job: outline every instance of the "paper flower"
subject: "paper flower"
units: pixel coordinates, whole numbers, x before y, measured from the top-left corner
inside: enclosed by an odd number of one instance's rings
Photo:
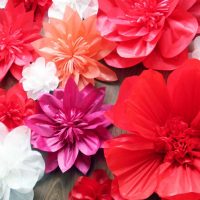
[[[0,8],[5,8],[8,0],[1,0],[0,3]]]
[[[39,98],[42,94],[49,93],[49,92],[54,90],[58,87],[59,81],[59,80],[56,75],[56,67],[54,63],[52,62],[45,63],[45,59],[42,57],[40,57],[33,63],[29,66],[25,68],[24,69],[22,73],[23,78],[22,79],[21,81],[23,85],[24,90],[27,92],[27,96],[35,100]]]
[[[167,84],[161,74],[152,70],[145,71],[138,77],[136,76],[126,79],[122,85],[117,103],[107,114],[115,125],[129,132],[120,136],[105,143],[105,156],[109,167],[116,177],[119,184],[119,190],[122,196],[128,200],[139,199],[145,199],[155,192],[163,199],[190,200],[195,200],[200,199],[200,188],[199,186],[200,174],[200,95],[199,91],[200,85],[200,61],[196,60],[188,60],[185,64],[171,74],[168,79]]]
[[[24,199],[29,200],[33,200],[33,188],[43,175],[45,166],[44,161],[40,153],[36,152],[37,151],[32,151],[30,143],[30,130],[25,126],[20,126],[14,129],[9,133],[7,129],[4,124],[0,123],[0,158],[1,162],[0,171],[0,199],[5,200],[22,200]]]
[[[143,0],[128,1],[116,0],[99,0],[98,25],[99,30],[103,36],[111,41],[117,42],[117,48],[104,60],[110,65],[119,68],[123,68],[133,66],[141,62],[148,68],[163,70],[170,70],[174,69],[185,61],[188,55],[187,48],[198,31],[198,23],[196,17],[197,15],[189,9],[197,3],[197,0],[192,1],[180,0],[161,0],[157,1]]]
[[[193,41],[191,44],[191,48],[190,55],[191,58],[195,58],[200,60],[200,36],[197,36]]]
[[[49,152],[49,156],[46,161],[46,172],[50,172],[59,166],[62,172],[66,172],[68,170],[74,165],[83,173],[87,173],[90,166],[90,157],[95,154],[101,146],[102,142],[111,137],[106,128],[110,123],[105,119],[104,112],[108,109],[109,105],[103,105],[104,93],[105,92],[103,88],[96,89],[91,85],[86,86],[83,90],[79,91],[78,88],[73,79],[69,79],[64,90],[60,89],[54,91],[53,95],[49,94],[44,94],[39,100],[39,104],[41,108],[39,113],[31,116],[27,119],[26,124],[32,131],[32,143],[34,147],[43,151]]]
[[[15,78],[20,79],[21,77],[21,73],[23,66],[27,65],[34,60],[34,50],[30,43],[39,38],[39,30],[33,22],[33,12],[26,13],[23,5],[22,4],[15,8],[13,6],[11,3],[8,3],[5,9],[0,9],[0,14],[1,18],[0,23],[0,82],[4,78],[9,69]]]
[[[69,195],[69,200],[81,200],[86,199],[97,200],[95,199],[103,200],[103,199],[107,200],[111,200],[113,199],[111,195],[111,185],[112,181],[110,180],[108,176],[104,170],[95,170],[92,175],[93,176],[89,177],[82,176],[78,178],[72,190]]]
[[[115,45],[111,42],[109,42],[101,37],[99,33],[96,29],[96,16],[92,16],[82,21],[82,19],[78,16],[77,12],[73,11],[71,8],[67,7],[65,16],[63,20],[54,19],[52,18],[49,23],[44,24],[44,30],[45,34],[44,38],[40,39],[33,43],[33,45],[38,53],[49,61],[55,62],[57,67],[59,77],[63,87],[65,84],[67,79],[72,75],[77,83],[81,89],[90,82],[93,83],[95,78],[100,79],[98,80],[112,81],[116,80],[116,76],[114,72],[113,72],[98,61],[102,59],[112,51]],[[74,24],[77,26],[74,29]]]
[[[10,2],[16,6],[17,6],[23,3],[26,10],[26,12],[32,11],[34,14],[34,21],[36,21],[41,27],[43,20],[43,19],[45,15],[52,3],[52,0],[7,0]]]
[[[53,3],[51,7],[49,8],[48,15],[51,18],[63,19],[66,7],[67,6],[69,6],[76,11],[77,11],[80,17],[85,19],[93,15],[97,14],[98,8],[98,0],[53,0]]]
[[[0,122],[4,123],[9,129],[11,129],[24,124],[24,119],[28,116],[34,114],[35,110],[35,104],[33,100],[28,99],[26,93],[24,92],[22,87],[21,84],[18,84],[14,86],[7,91],[2,89],[0,89]]]

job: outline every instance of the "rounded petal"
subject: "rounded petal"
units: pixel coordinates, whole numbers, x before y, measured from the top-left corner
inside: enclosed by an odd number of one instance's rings
[[[151,141],[135,135],[129,134],[124,134],[120,136],[105,143],[104,147],[104,151],[106,159],[108,166],[117,179],[119,184],[119,191],[123,198],[130,199],[143,199],[147,198],[155,191],[157,183],[158,172],[159,166],[162,161],[162,155],[156,153],[154,149],[154,143]]]
[[[200,95],[199,91],[200,85],[200,60],[190,59],[185,62],[180,68],[171,73],[171,74],[168,79],[167,85],[170,96],[173,103],[173,111],[175,116],[179,116],[183,118],[187,123],[191,123],[192,121],[198,113],[200,109]]]
[[[122,84],[119,94],[119,99],[115,105],[107,112],[107,116],[111,119],[114,124],[124,130],[131,132],[135,132],[146,137],[156,137],[156,127],[164,124],[170,113],[171,105],[166,85],[164,79],[160,73],[153,71],[149,70],[143,72],[137,79],[134,77],[127,78]],[[126,98],[124,98],[124,93]]]
[[[197,20],[189,13],[181,9],[180,10],[176,9],[171,16],[167,18],[167,20],[163,34],[159,41],[159,49],[163,57],[167,58],[171,58],[176,56],[180,54],[182,51],[186,49],[193,39],[197,32],[198,26]]]

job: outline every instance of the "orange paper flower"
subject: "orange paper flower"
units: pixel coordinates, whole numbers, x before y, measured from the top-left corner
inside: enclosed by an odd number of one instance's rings
[[[56,65],[58,70],[58,75],[63,87],[67,80],[70,76],[74,77],[75,81],[79,86],[81,88],[90,82],[90,83],[94,83],[95,78],[99,80],[110,81],[114,81],[117,79],[115,73],[106,67],[98,61],[102,59],[106,56],[115,48],[115,44],[101,37],[96,27],[96,15],[90,17],[84,20],[81,19],[76,11],[74,11],[68,7],[66,9],[65,15],[63,20],[54,19],[50,19],[49,23],[44,23],[44,37],[40,39],[33,43],[34,47],[39,54],[44,57],[49,61],[53,61]]]

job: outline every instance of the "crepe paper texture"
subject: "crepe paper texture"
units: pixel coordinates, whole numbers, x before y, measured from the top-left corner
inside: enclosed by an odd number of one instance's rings
[[[31,149],[30,140],[30,130],[25,126],[20,126],[16,128],[9,132],[6,126],[2,123],[0,123],[0,158],[1,162],[0,173],[0,200],[33,200],[34,193],[33,189],[35,185],[42,177],[44,173],[45,164],[41,154]]]
[[[56,76],[57,72],[57,70],[54,62],[48,62],[46,63],[44,58],[42,57],[39,58],[29,66],[23,69],[21,82],[25,91],[27,92],[27,95],[28,97],[34,99],[32,100],[37,100],[38,98],[44,94],[54,90],[58,87],[59,81],[58,77]]]
[[[117,102],[111,110],[107,112],[107,116],[111,119],[114,124],[122,129],[128,132],[108,141],[104,143],[106,161],[109,167],[117,179],[121,196],[129,200],[148,198],[151,194],[155,192],[162,198],[168,200],[181,200],[185,199],[190,200],[195,200],[200,198],[199,180],[200,180],[200,120],[200,95],[199,91],[200,85],[200,60],[191,59],[187,61],[178,69],[171,73],[166,83],[162,75],[156,71],[148,70],[144,71],[140,76],[134,76],[126,79],[122,84]]]
[[[51,18],[63,19],[66,7],[67,6],[71,7],[73,10],[77,11],[77,12],[81,18],[85,19],[93,15],[97,14],[98,8],[98,0],[53,0],[53,4],[52,5],[49,9],[48,12],[48,16]]]
[[[96,16],[92,16],[84,20],[81,19],[76,11],[73,10],[67,6],[63,20],[55,19],[51,18],[48,23],[44,23],[44,34],[43,38],[36,41],[32,43],[36,51],[43,57],[48,61],[56,62],[57,69],[59,78],[62,86],[64,86],[69,77],[73,77],[75,81],[79,86],[79,88],[82,88],[89,83],[94,84],[94,79],[106,81],[115,81],[117,78],[114,72],[99,62],[98,61],[102,59],[106,56],[115,48],[115,44],[106,40],[107,39],[102,38],[96,28]]]
[[[104,88],[95,88],[91,85],[87,85],[83,90],[79,90],[73,79],[69,79],[64,90],[63,89],[55,90],[53,94],[44,94],[39,100],[40,111],[36,114],[31,116],[26,120],[26,124],[32,131],[32,141],[33,147],[49,153],[46,160],[46,173],[53,171],[59,166],[59,167],[63,173],[69,170],[73,165],[83,173],[86,174],[90,168],[91,156],[96,154],[99,148],[101,148],[103,142],[111,137],[111,135],[106,128],[111,124],[104,116],[104,112],[111,106],[103,104],[105,92]]]
[[[35,40],[40,38],[40,29],[36,25],[33,20],[34,20],[34,12],[26,12],[23,3],[16,7],[14,7],[12,3],[8,3],[5,9],[0,9],[0,67],[0,81],[5,77],[9,70],[15,78],[19,80],[21,78],[21,74],[23,67],[30,64],[34,60],[36,56],[33,48],[30,43]]]
[[[21,125],[24,125],[24,119],[29,116],[35,113],[35,102],[32,100],[27,98],[26,91],[25,93],[21,84],[16,84],[8,90],[5,90],[0,88],[0,122],[4,123],[9,129],[11,129]]]
[[[188,57],[188,47],[194,37],[199,31],[199,24],[198,22],[200,18],[199,13],[200,11],[199,0],[194,0],[190,1],[186,0],[146,0],[138,1],[126,0],[128,1],[120,0],[99,0],[98,23],[98,29],[105,38],[118,44],[115,49],[110,55],[105,58],[106,63],[111,66],[119,68],[124,68],[133,66],[141,62],[148,68],[160,70],[173,70],[182,64]]]
[[[105,200],[113,200],[112,196],[111,195],[111,187],[112,181],[108,176],[104,170],[95,170],[92,175],[91,177],[81,176],[76,180],[76,182],[69,195],[69,200],[78,200],[89,199],[94,200],[92,199]]]

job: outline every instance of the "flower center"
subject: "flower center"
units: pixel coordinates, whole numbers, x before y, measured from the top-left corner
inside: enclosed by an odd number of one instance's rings
[[[122,0],[124,3],[125,4],[129,4],[129,6],[127,5],[126,10],[126,17],[127,17],[132,21],[130,22],[136,26],[144,26],[151,29],[152,28],[158,28],[158,25],[161,19],[166,16],[169,11],[169,0],[129,0],[127,3],[126,0]]]
[[[55,115],[54,119],[57,123],[57,125],[55,128],[55,133],[59,135],[60,139],[61,140],[65,143],[72,144],[74,144],[75,141],[79,140],[80,137],[83,133],[81,129],[83,127],[88,124],[84,122],[82,118],[84,116],[79,112],[78,112],[75,110],[71,110],[69,114],[70,117],[68,119],[65,114],[61,111]]]
[[[21,30],[20,29],[15,31],[13,31],[10,29],[8,29],[8,30],[4,32],[5,31],[0,32],[0,52],[3,52],[5,50],[10,51],[8,52],[13,53],[15,51],[17,51],[21,53],[20,46],[22,42],[22,36],[23,34]]]
[[[6,105],[2,104],[0,106],[0,121],[4,123],[10,128],[14,125],[18,125],[22,124],[23,120],[22,109],[20,105],[16,104],[10,104]]]
[[[165,162],[176,162],[176,163],[181,165],[188,164],[192,164],[194,157],[199,157],[200,155],[200,144],[199,146],[200,138],[200,132],[191,128],[190,128],[188,124],[176,118],[171,118],[173,119],[168,120],[164,127],[160,127],[159,131],[160,139],[159,137],[160,143],[156,145],[162,152],[165,156],[164,159]]]

